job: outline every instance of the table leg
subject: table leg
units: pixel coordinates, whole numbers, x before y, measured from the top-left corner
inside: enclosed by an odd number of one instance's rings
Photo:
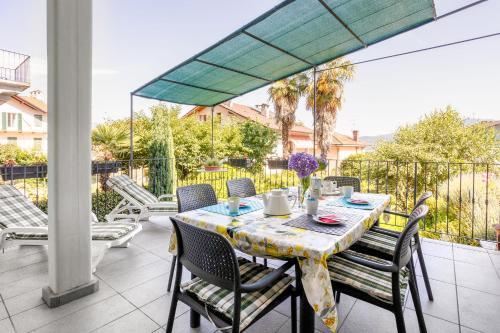
[[[296,277],[296,285],[300,298],[300,320],[299,333],[314,333],[315,329],[315,314],[313,309],[310,305],[305,294],[301,281],[301,273],[298,262],[295,267]]]
[[[193,310],[190,310],[190,327],[192,328],[196,328],[200,327],[200,314]],[[191,273],[191,279],[197,278],[196,277],[195,275]]]

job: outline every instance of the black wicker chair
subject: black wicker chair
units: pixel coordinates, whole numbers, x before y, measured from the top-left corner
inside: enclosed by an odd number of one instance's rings
[[[250,197],[256,195],[256,191],[255,186],[253,182],[250,178],[240,178],[238,179],[228,180],[226,183],[228,196],[230,197],[234,196],[242,198]]]
[[[176,192],[178,207],[178,212],[180,213],[201,208],[204,207],[214,205],[218,203],[216,194],[214,190],[211,185],[207,184],[196,184],[177,188]],[[171,290],[171,286],[176,265],[177,257],[173,255],[171,266],[168,283],[167,291],[170,292]]]
[[[403,314],[404,300],[408,284],[411,293],[421,333],[427,333],[417,288],[414,266],[413,267],[411,243],[414,237],[418,232],[418,223],[426,216],[428,209],[427,205],[422,205],[413,211],[409,217],[408,222],[397,241],[394,251],[394,255],[391,261],[387,261],[380,258],[350,250],[345,251],[333,256],[328,263],[333,290],[338,294],[344,293],[390,311],[394,313],[396,320],[398,333],[406,332]]]
[[[255,186],[253,182],[250,178],[241,178],[237,179],[229,180],[226,182],[228,197],[236,196],[237,197],[244,198],[254,196],[256,195],[256,191]],[[256,262],[256,256],[252,256],[253,262]],[[264,264],[267,268],[267,259],[264,259]]]
[[[347,186],[353,186],[355,192],[360,192],[361,190],[360,182],[359,178],[354,177],[340,176],[328,176],[323,179],[326,180],[330,181],[334,181],[336,182],[338,187]]]
[[[362,238],[352,246],[352,249],[371,255],[374,255],[387,260],[392,260],[394,253],[394,248],[401,233],[374,226],[364,234]],[[416,251],[418,256],[424,282],[429,300],[433,301],[433,296],[428,275],[422,250],[420,238],[418,233],[416,233],[412,242],[412,251]],[[412,211],[423,205],[433,194],[429,191],[422,194],[417,201]],[[403,217],[408,219],[411,215],[403,213],[385,210],[384,213]]]
[[[285,273],[296,264],[291,261],[277,269],[265,268],[261,265],[253,263],[243,258],[238,258],[230,243],[222,236],[216,233],[193,226],[171,217],[177,237],[178,245],[178,259],[172,300],[166,329],[167,333],[172,332],[178,300],[191,307],[191,327],[198,327],[200,315],[205,317],[222,331],[235,333],[244,331],[255,322],[291,296],[292,332],[296,333],[296,301],[295,290],[292,284],[293,279]],[[183,267],[191,272],[192,280],[181,284]]]

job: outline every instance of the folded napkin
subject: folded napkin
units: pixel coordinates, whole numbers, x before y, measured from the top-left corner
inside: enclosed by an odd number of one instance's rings
[[[325,223],[329,223],[334,224],[342,222],[346,220],[342,218],[335,215],[327,215],[325,216],[319,216],[318,218],[321,222]]]

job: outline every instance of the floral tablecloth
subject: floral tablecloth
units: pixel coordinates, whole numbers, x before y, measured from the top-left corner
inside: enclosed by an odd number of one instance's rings
[[[356,197],[369,200],[373,205],[374,209],[368,210],[340,207],[334,207],[327,204],[335,198],[320,200],[320,209],[333,211],[337,214],[347,213],[363,215],[360,222],[354,225],[342,236],[333,235],[287,226],[283,224],[305,213],[298,209],[294,209],[291,215],[274,217],[266,217],[261,210],[236,217],[227,216],[202,210],[198,210],[177,214],[177,218],[192,225],[219,233],[227,238],[235,248],[251,255],[272,258],[298,258],[302,274],[302,284],[308,300],[315,312],[332,332],[336,332],[337,322],[337,313],[326,260],[333,254],[343,251],[357,241],[382,213],[390,201],[390,196],[381,194],[375,194],[355,193]],[[171,237],[171,252],[175,253],[175,237]],[[249,200],[260,200],[256,197]]]

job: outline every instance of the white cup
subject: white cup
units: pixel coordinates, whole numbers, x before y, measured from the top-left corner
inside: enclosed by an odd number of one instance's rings
[[[323,193],[329,193],[333,192],[334,188],[333,183],[333,181],[328,180],[324,180],[322,184],[322,189]]]
[[[240,197],[229,197],[227,201],[228,203],[228,207],[230,215],[231,214],[238,214],[239,212]]]
[[[342,186],[342,192],[344,197],[348,199],[351,198],[354,191],[354,190],[353,186]]]

